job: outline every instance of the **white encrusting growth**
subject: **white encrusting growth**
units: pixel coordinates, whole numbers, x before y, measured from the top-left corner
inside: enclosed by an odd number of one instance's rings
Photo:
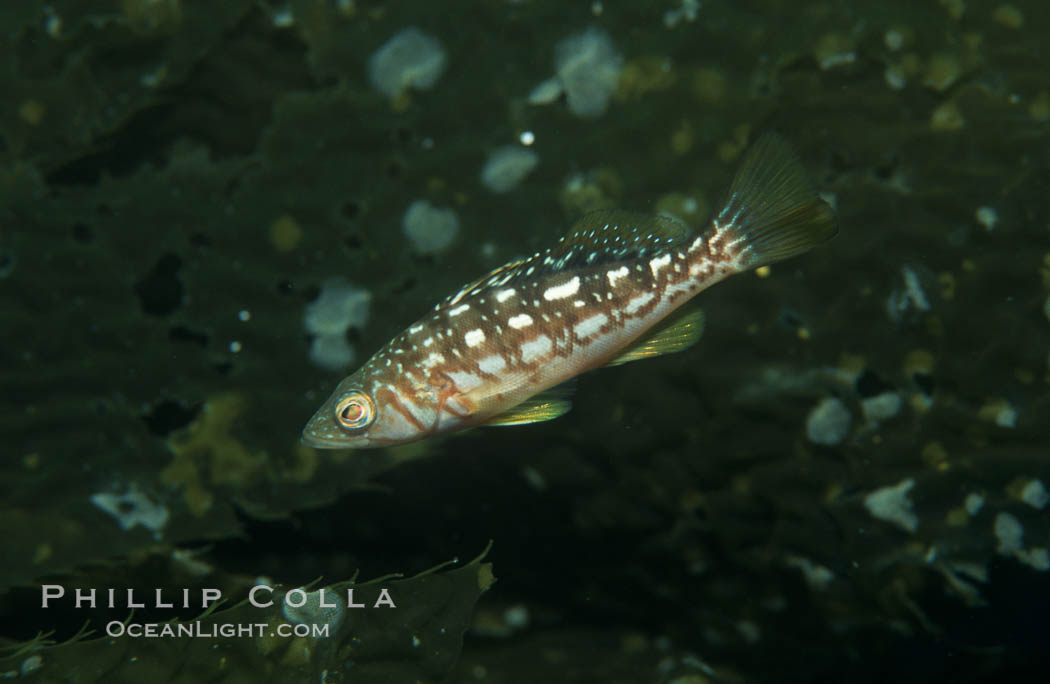
[[[479,328],[468,331],[463,338],[468,347],[474,347],[479,345],[485,341],[485,333]]]
[[[396,34],[380,47],[369,59],[367,67],[369,78],[373,86],[384,95],[393,98],[409,88],[424,90],[431,88],[443,72],[446,61],[446,54],[439,40],[424,33],[416,27],[408,27]]]
[[[927,311],[931,308],[927,297],[920,284],[918,274],[910,267],[906,266],[901,269],[905,286],[905,294],[917,310],[922,311]]]
[[[550,301],[560,299],[574,295],[579,291],[580,279],[578,276],[574,276],[572,279],[560,285],[551,287],[544,291],[543,296],[545,300]]]
[[[833,446],[842,442],[849,434],[852,418],[850,411],[842,401],[835,397],[825,397],[810,411],[806,421],[806,433],[809,440],[814,443],[826,446]]]
[[[367,291],[357,287],[340,276],[326,280],[321,289],[320,296],[314,301],[307,305],[304,315],[303,324],[308,333],[319,336],[328,335],[344,335],[348,328],[362,328],[369,317],[369,309],[371,294]]]
[[[532,325],[533,321],[532,317],[525,313],[511,317],[508,321],[509,326],[516,329],[521,329],[530,325]]]
[[[574,35],[560,42],[556,48],[556,77],[564,90],[570,111],[581,117],[595,117],[602,114],[618,84],[623,62],[622,56],[616,51],[609,33],[593,27],[581,33]]]
[[[621,279],[629,274],[629,270],[626,266],[622,266],[616,270],[611,270],[607,272],[607,277],[609,281],[610,287],[615,287],[617,280]]]
[[[549,354],[552,348],[552,341],[550,337],[541,334],[535,338],[521,345],[521,359],[523,363],[528,363],[541,358]]]
[[[1037,509],[1044,509],[1050,502],[1050,495],[1040,479],[1033,479],[1027,483],[1021,491],[1020,498],[1023,502]]]
[[[896,525],[907,532],[915,532],[919,524],[918,517],[914,514],[912,503],[908,496],[909,491],[915,486],[914,479],[908,478],[895,485],[881,488],[869,494],[864,500],[864,505],[873,517]]]
[[[470,309],[470,306],[466,304],[463,304],[449,311],[449,317],[453,317],[457,316],[466,311]]]
[[[504,303],[508,299],[516,294],[516,290],[513,288],[507,288],[496,293],[496,300],[500,303]]]
[[[967,512],[970,516],[974,516],[980,511],[984,504],[984,497],[980,494],[976,492],[969,493],[964,501],[964,506]]]
[[[481,183],[492,192],[501,193],[507,192],[517,186],[535,167],[538,163],[539,157],[535,151],[517,146],[509,145],[498,148],[490,155],[481,172]]]
[[[89,500],[96,506],[112,516],[124,531],[140,525],[152,532],[158,540],[169,519],[169,510],[160,503],[153,502],[133,481],[122,495],[111,492],[100,492],[92,495]]]
[[[998,542],[997,551],[1004,555],[1015,555],[1023,550],[1023,540],[1024,532],[1020,521],[1013,515],[1004,512],[998,514],[994,522],[994,532]]]
[[[1024,548],[1024,530],[1021,522],[1014,516],[1006,512],[1000,512],[994,522],[994,533],[998,543],[997,552],[1003,555],[1011,556],[1039,571],[1045,572],[1050,570],[1050,550],[1044,547],[1036,547]]]
[[[337,335],[321,335],[313,338],[310,346],[309,357],[312,362],[319,366],[328,370],[339,370],[349,367],[356,360],[356,353],[354,347],[348,343],[345,334]]]
[[[408,237],[414,251],[420,254],[433,254],[443,250],[453,243],[459,231],[459,218],[453,209],[435,207],[425,200],[415,200],[408,208],[402,218],[403,233]]]
[[[608,317],[603,313],[599,313],[582,320],[574,326],[574,331],[577,336],[581,338],[585,338],[600,332],[601,328],[608,322]]]
[[[304,328],[313,336],[309,357],[317,365],[330,370],[340,370],[352,364],[355,358],[355,351],[346,339],[346,332],[348,328],[362,329],[368,319],[371,295],[368,291],[357,287],[340,276],[325,281],[318,299],[307,305],[303,319]]]
[[[500,354],[495,354],[490,356],[485,357],[478,361],[478,367],[481,372],[488,374],[494,374],[503,370],[507,365],[506,361]]]

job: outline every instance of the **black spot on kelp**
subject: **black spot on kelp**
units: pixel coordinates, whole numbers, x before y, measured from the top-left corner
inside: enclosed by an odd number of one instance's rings
[[[886,382],[871,370],[866,369],[855,381],[855,388],[858,394],[862,398],[867,398],[874,397],[894,389],[894,387]]]
[[[354,251],[360,250],[363,246],[363,241],[360,235],[355,233],[350,233],[344,240],[344,244],[349,250]]]
[[[782,325],[790,329],[798,328],[802,323],[802,317],[795,311],[788,308],[784,308],[780,311],[779,318]]]
[[[165,437],[174,431],[185,427],[195,419],[200,410],[200,406],[186,408],[179,402],[165,398],[153,405],[148,412],[144,414],[142,418],[150,432],[159,437]]]
[[[391,140],[400,144],[406,144],[412,142],[415,138],[414,132],[409,128],[401,126],[403,127],[397,127],[392,130],[390,134]]]
[[[126,120],[117,133],[100,138],[95,146],[87,153],[69,160],[50,171],[45,177],[49,185],[84,186],[96,184],[101,177],[122,178],[133,175],[144,168],[151,166],[159,168],[167,163],[167,148],[178,136],[178,132],[171,126],[163,125],[178,114],[176,102],[172,100],[141,109]]]
[[[882,181],[889,181],[896,172],[899,166],[899,159],[894,155],[887,159],[885,162],[874,167],[873,172],[876,178]]]
[[[362,211],[362,207],[360,203],[353,200],[342,203],[340,208],[340,212],[345,219],[353,220],[359,217]]]
[[[413,277],[406,277],[392,289],[392,295],[398,295],[406,293],[413,289],[416,285],[416,279]]]
[[[169,330],[169,340],[176,342],[186,342],[198,345],[202,348],[206,347],[210,337],[206,334],[183,326],[175,326]]]
[[[178,271],[181,266],[181,260],[173,254],[166,254],[159,259],[150,272],[135,283],[135,290],[139,297],[141,306],[145,313],[157,316],[166,316],[178,309],[182,304],[184,288],[178,276]]]
[[[925,396],[930,397],[933,395],[935,385],[933,376],[927,373],[920,372],[916,372],[912,374],[912,379],[918,388]]]
[[[92,242],[94,238],[94,233],[92,229],[88,224],[81,222],[76,222],[72,228],[72,235],[75,241],[82,244],[86,244]]]

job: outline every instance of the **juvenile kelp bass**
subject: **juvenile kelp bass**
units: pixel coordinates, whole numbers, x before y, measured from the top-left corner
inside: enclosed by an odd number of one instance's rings
[[[797,255],[832,237],[837,231],[835,214],[811,187],[800,164],[779,136],[764,135],[745,156],[721,206],[704,231],[694,235],[672,218],[603,210],[586,215],[554,247],[500,267],[463,287],[394,339],[339,385],[302,430],[303,443],[317,448],[354,448],[393,445],[478,425],[511,425],[550,420],[571,408],[565,383],[585,371],[686,349],[698,340],[704,323],[700,310],[683,306],[699,292],[733,274]]]

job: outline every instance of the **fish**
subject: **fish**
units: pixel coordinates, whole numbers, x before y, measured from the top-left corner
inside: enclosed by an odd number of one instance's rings
[[[839,231],[835,211],[818,195],[789,145],[775,132],[760,137],[744,155],[720,206],[703,230],[695,232],[673,217],[601,209],[584,215],[554,246],[497,268],[459,289],[390,341],[355,372],[343,379],[302,429],[301,442],[313,448],[366,448],[396,445],[482,425],[510,426],[553,420],[570,410],[573,379],[591,370],[683,351],[699,341],[704,325],[703,312],[690,302],[698,293],[730,276],[799,255],[832,238]]]

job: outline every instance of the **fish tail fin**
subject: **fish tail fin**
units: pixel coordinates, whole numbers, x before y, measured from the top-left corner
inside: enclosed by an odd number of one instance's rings
[[[789,258],[805,252],[815,246],[828,240],[838,232],[837,219],[831,207],[817,195],[801,164],[787,143],[777,134],[767,133],[754,143],[745,155],[715,219],[719,230],[728,230],[745,245],[744,262],[749,269]]]

